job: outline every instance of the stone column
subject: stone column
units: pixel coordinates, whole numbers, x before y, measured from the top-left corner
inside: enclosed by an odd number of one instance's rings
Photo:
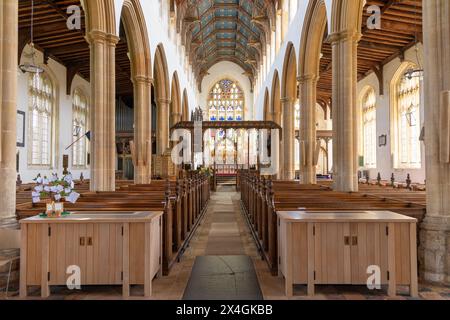
[[[295,177],[295,154],[294,156],[295,148],[295,129],[294,122],[295,118],[294,105],[294,98],[281,98],[283,113],[283,135],[282,139],[283,143],[283,151],[282,178],[286,180],[293,180]]]
[[[441,146],[442,139],[449,135],[448,130],[450,121],[449,104],[447,99],[439,99],[450,90],[450,2],[446,0],[428,0],[423,2],[424,42],[425,69],[424,81],[425,89],[424,93],[425,99],[425,121],[426,135],[425,140],[427,199],[427,213],[424,221],[421,226],[419,255],[420,265],[420,273],[425,280],[439,282],[450,283],[450,251],[449,247],[450,239],[450,158],[440,159],[440,154],[445,148],[445,144]],[[441,125],[444,118],[447,125]]]
[[[151,85],[152,81],[150,78],[143,76],[137,76],[133,78],[134,90],[134,138],[135,148],[134,161],[135,165],[134,170],[134,182],[137,184],[147,184],[151,182],[152,138],[152,132],[151,125],[152,121],[151,116]]]
[[[169,120],[168,116],[169,114],[169,110],[170,100],[166,99],[158,99],[157,118],[157,147],[158,155],[164,154],[169,146]]]
[[[174,125],[180,122],[181,120],[181,115],[182,117],[181,113],[179,113],[173,112],[175,113],[171,113],[171,124]]]
[[[301,111],[300,138],[300,146],[304,145],[303,151],[300,147],[300,152],[304,152],[300,159],[304,158],[304,163],[300,162],[300,182],[303,184],[316,184],[316,163],[314,163],[314,157],[317,143],[316,134],[316,106],[317,100],[316,91],[318,78],[314,75],[306,75],[299,78],[300,86],[301,106],[300,113]]]
[[[358,191],[358,180],[357,176],[358,166],[358,156],[357,107],[356,91],[357,83],[357,45],[361,35],[355,31],[341,31],[331,35],[330,40],[332,44],[333,92],[332,91],[333,111],[333,169],[334,189],[337,191],[347,192]]]
[[[0,219],[15,217],[16,197],[16,140],[17,95],[18,37],[18,0],[2,0],[0,3],[0,134]]]
[[[115,47],[119,40],[117,36],[97,30],[93,30],[88,35],[88,41],[90,45],[91,54],[91,130],[92,134],[91,145],[91,151],[92,155],[90,185],[91,191],[115,191],[116,152],[115,133]]]

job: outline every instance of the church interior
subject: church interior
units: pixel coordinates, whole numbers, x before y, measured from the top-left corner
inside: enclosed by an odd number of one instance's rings
[[[444,0],[20,0],[0,0],[0,300],[102,300],[107,299],[194,300],[450,300],[450,2]]]

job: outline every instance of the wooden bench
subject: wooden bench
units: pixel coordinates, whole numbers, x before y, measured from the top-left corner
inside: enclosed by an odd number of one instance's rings
[[[163,272],[166,276],[173,265],[181,256],[184,252],[205,211],[207,203],[210,197],[209,188],[209,178],[196,172],[191,172],[186,178],[175,181],[155,181],[147,185],[121,184],[116,192],[93,192],[87,191],[82,193],[76,204],[65,203],[66,211],[93,212],[103,213],[112,212],[163,211]],[[17,218],[21,219],[37,215],[45,211],[45,203],[27,204],[18,205],[16,210]]]
[[[390,197],[373,194],[369,192],[346,193],[332,191],[331,184],[321,185],[301,185],[297,182],[291,181],[273,181],[260,176],[257,171],[242,170],[238,171],[241,194],[241,202],[254,238],[262,255],[268,264],[272,274],[276,275],[278,271],[277,267],[279,258],[278,254],[277,211],[309,211],[313,212],[340,211],[352,212],[361,211],[389,211],[405,215],[417,219],[420,223],[423,219],[427,208],[420,199],[421,195],[416,197],[399,193],[399,198],[394,197],[396,193],[391,193]],[[407,201],[412,199],[418,201]]]

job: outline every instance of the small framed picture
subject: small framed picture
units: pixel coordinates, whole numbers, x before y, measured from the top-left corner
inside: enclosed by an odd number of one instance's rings
[[[17,111],[17,147],[25,147],[25,112],[21,111]]]
[[[379,136],[379,147],[382,147],[387,145],[387,135],[383,135]]]

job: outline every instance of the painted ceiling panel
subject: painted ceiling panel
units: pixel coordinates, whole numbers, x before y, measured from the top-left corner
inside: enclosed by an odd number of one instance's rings
[[[253,17],[268,16],[268,6],[273,5],[273,1],[263,0],[183,0],[186,7],[185,12],[196,12],[193,14],[189,15],[189,21],[197,21],[188,27],[186,31],[191,33],[191,41],[196,42],[197,46],[192,46],[191,50],[195,50],[193,57],[196,68],[195,73],[200,74],[205,73],[216,61],[229,60],[240,64],[248,74],[255,74],[258,69],[258,60],[261,55],[254,46],[249,46],[248,41],[261,42],[265,37],[265,28],[253,21]],[[253,61],[257,61],[255,65]]]

